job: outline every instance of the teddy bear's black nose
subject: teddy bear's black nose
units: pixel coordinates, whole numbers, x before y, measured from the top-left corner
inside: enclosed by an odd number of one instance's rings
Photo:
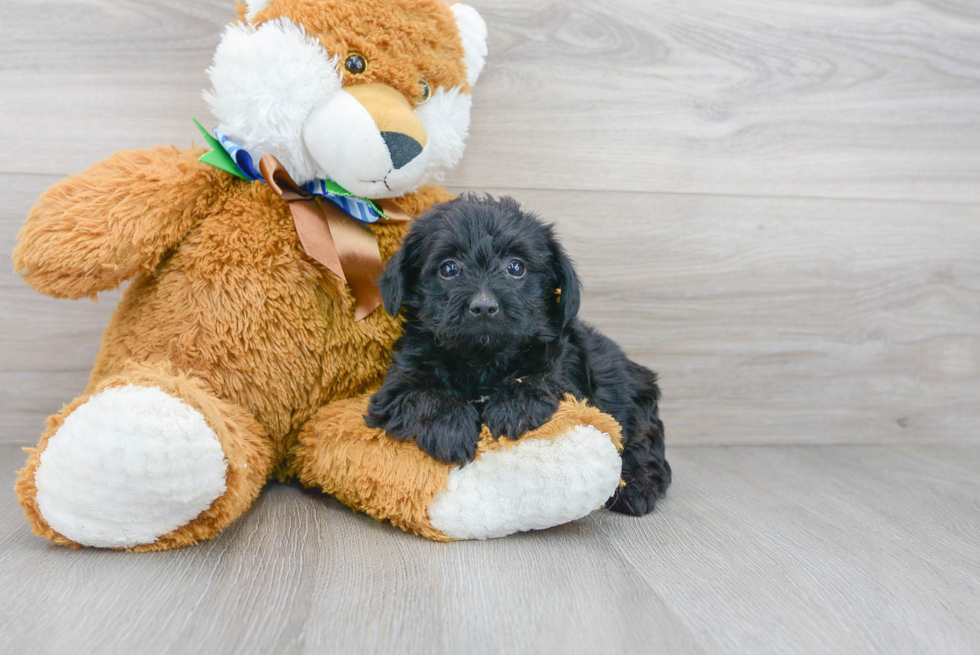
[[[414,159],[422,152],[423,148],[417,140],[403,133],[397,132],[383,131],[381,135],[389,151],[392,163],[395,169],[400,169]]]

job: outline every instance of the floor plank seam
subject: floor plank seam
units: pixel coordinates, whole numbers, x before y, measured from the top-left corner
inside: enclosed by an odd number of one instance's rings
[[[976,200],[957,200],[899,197],[886,198],[882,197],[799,195],[722,193],[706,191],[670,191],[662,190],[654,191],[623,189],[579,188],[511,186],[496,186],[476,187],[447,180],[446,185],[449,190],[454,192],[471,191],[485,191],[491,193],[501,193],[521,192],[584,193],[602,195],[622,195],[684,197],[699,197],[725,199],[751,199],[785,201],[807,201],[853,203],[906,203],[931,206],[940,205],[952,207],[960,206],[980,210],[980,197]],[[0,170],[0,176],[35,177],[46,177],[62,179],[82,172],[33,172]]]

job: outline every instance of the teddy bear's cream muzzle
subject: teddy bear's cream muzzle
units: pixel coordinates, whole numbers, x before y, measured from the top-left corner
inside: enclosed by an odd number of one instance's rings
[[[303,140],[310,155],[327,176],[354,194],[374,199],[400,196],[414,188],[425,173],[429,158],[427,132],[406,97],[389,86],[377,82],[343,87],[331,93],[313,110],[303,126]]]

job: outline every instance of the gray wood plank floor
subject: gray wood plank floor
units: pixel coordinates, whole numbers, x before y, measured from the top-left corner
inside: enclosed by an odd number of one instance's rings
[[[31,292],[14,275],[0,275],[0,635],[0,653],[292,653],[359,652],[980,653],[980,63],[980,6],[972,0],[875,1],[871,0],[470,0],[489,22],[491,58],[475,93],[472,132],[463,165],[447,177],[451,188],[510,193],[556,223],[586,282],[584,315],[662,375],[669,454],[676,476],[668,498],[653,515],[638,520],[601,512],[566,527],[489,542],[433,544],[354,514],[330,498],[289,485],[271,485],[250,513],[214,542],[175,552],[143,555],[58,549],[31,535],[10,490],[23,445],[33,445],[44,418],[81,391],[119,292],[104,294],[99,303],[55,301]],[[4,0],[0,7],[0,258],[9,261],[19,223],[42,190],[116,150],[198,139],[189,117],[210,118],[200,95],[219,32],[232,15],[232,0]]]
[[[354,653],[890,653],[976,653],[980,647],[980,531],[978,512],[980,450],[964,445],[901,446],[687,447],[671,451],[677,481],[657,512],[640,520],[604,512],[556,529],[485,542],[431,543],[354,513],[328,497],[290,485],[271,485],[251,512],[213,542],[171,553],[141,555],[93,550],[67,552],[31,535],[9,493],[0,496],[1,552],[0,652],[11,653]],[[0,446],[0,487],[9,488],[20,452]]]
[[[980,7],[972,0],[923,0],[918,2],[750,0],[472,0],[489,22],[491,56],[475,97],[470,153],[451,179],[461,186],[635,191],[975,201],[980,199]],[[220,28],[229,20],[231,0],[62,0],[50,6],[24,0],[5,0],[0,28],[0,115],[18,119],[0,122],[0,141],[6,149],[0,172],[64,173],[78,171],[117,149],[191,140],[197,136],[188,116],[208,117],[200,92]]]

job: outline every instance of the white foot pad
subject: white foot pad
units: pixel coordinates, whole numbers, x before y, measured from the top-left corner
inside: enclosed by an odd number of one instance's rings
[[[484,453],[478,460],[450,471],[447,489],[439,494],[429,508],[429,517],[433,526],[452,539],[483,539],[505,536],[516,532],[548,528],[584,517],[601,506],[616,491],[621,475],[621,459],[609,436],[590,426],[580,426],[555,439],[527,439],[507,449]]]
[[[199,412],[158,388],[128,386],[104,390],[74,410],[48,442],[35,476],[38,508],[45,521],[58,533],[83,545],[103,547],[130,547],[154,542],[161,536],[193,520],[226,491],[225,478],[227,463],[216,435]]]

